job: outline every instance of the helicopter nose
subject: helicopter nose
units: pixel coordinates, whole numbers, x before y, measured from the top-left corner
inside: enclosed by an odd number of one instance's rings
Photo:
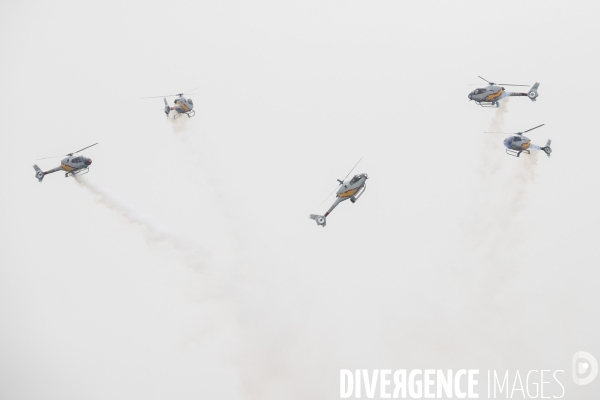
[[[86,163],[89,165],[92,163],[92,159],[90,158],[88,158]]]
[[[472,94],[469,94],[468,97],[471,101],[472,98]]]

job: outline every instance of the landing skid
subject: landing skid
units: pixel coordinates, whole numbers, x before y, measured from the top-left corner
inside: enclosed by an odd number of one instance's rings
[[[194,116],[195,116],[195,110],[190,110],[192,111],[181,113],[177,112],[173,117],[173,119],[175,119],[179,117],[183,114],[185,114],[190,118]]]
[[[360,192],[356,195],[351,198],[351,202],[354,203],[360,198],[365,191],[366,189],[366,184],[365,184]]]
[[[476,102],[479,106],[487,108],[497,108],[500,106],[499,103],[500,102],[496,102],[486,103]]]
[[[82,169],[78,169],[80,170],[65,173],[65,177],[72,177],[78,175],[83,175],[88,173],[89,172],[89,168],[84,168]]]
[[[506,149],[506,153],[511,156],[518,157],[519,157],[522,152],[527,152],[525,153],[530,154],[530,151],[528,150],[524,150],[518,151],[510,149]]]

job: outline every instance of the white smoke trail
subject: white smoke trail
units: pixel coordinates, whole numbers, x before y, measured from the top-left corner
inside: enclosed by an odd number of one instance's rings
[[[478,172],[480,179],[477,183],[475,190],[475,202],[472,214],[477,216],[477,220],[472,222],[476,225],[474,237],[479,246],[487,247],[488,249],[498,247],[493,243],[497,242],[508,244],[507,238],[514,236],[514,229],[521,232],[524,227],[519,225],[521,216],[527,207],[526,198],[534,182],[538,157],[538,151],[533,151],[529,154],[523,153],[514,163],[505,153],[502,143],[504,136],[490,134],[485,137]],[[497,109],[490,124],[490,131],[504,131],[504,123],[507,113],[508,98],[502,107]]]
[[[183,150],[193,157],[187,157],[195,165],[194,172],[189,178],[212,190],[206,192],[206,196],[213,199],[214,218],[219,219],[223,236],[214,258],[219,264],[218,272],[213,273],[201,282],[203,292],[210,291],[210,306],[216,313],[188,340],[187,346],[194,344],[201,345],[212,336],[230,337],[235,339],[225,348],[221,349],[222,353],[227,354],[227,360],[236,372],[244,399],[259,399],[274,398],[270,393],[278,379],[282,379],[283,371],[289,367],[290,359],[289,343],[296,336],[288,333],[284,338],[274,338],[269,313],[278,308],[270,303],[270,298],[278,290],[268,285],[269,277],[262,275],[263,266],[258,264],[246,251],[245,246],[248,241],[247,233],[240,228],[241,224],[228,204],[227,193],[223,186],[222,173],[219,168],[221,160],[215,156],[219,150],[211,140],[210,136],[197,126],[199,119],[183,117],[169,121],[173,136],[184,146]],[[294,398],[287,393],[276,398]]]
[[[170,118],[170,126],[174,135],[184,147],[184,151],[193,156],[192,159],[197,168],[196,173],[190,177],[203,185],[209,185],[213,190],[210,194],[217,198],[213,205],[219,209],[221,215],[231,222],[232,220],[231,210],[227,206],[227,197],[222,183],[225,179],[220,179],[219,164],[218,166],[219,159],[215,157],[214,146],[209,137],[205,134],[203,130],[198,128],[194,129],[194,124],[197,124],[198,119],[183,117],[179,117],[175,119]]]
[[[173,118],[173,115],[176,115],[176,111],[172,111],[168,119],[170,127],[175,135],[182,135],[188,131],[188,121],[190,118],[181,114],[177,118]]]
[[[495,134],[487,134],[484,138],[483,148],[481,149],[482,161],[478,172],[482,180],[488,179],[502,169],[504,164],[502,154],[502,148],[499,142],[499,135]],[[509,98],[507,98],[504,104],[500,108],[496,109],[490,124],[490,131],[495,132],[499,132],[503,131],[504,125],[504,120],[508,112],[507,106]]]
[[[82,187],[86,189],[94,195],[97,201],[119,215],[127,222],[139,226],[143,230],[145,238],[148,243],[156,244],[165,243],[169,245],[179,253],[184,264],[196,269],[202,269],[206,264],[207,254],[200,246],[189,241],[157,222],[151,217],[138,211],[126,202],[106,189],[100,187],[85,178],[79,177],[75,177],[75,181]]]
[[[532,300],[522,289],[522,269],[529,267],[522,262],[526,251],[528,224],[526,220],[526,212],[528,208],[528,197],[535,179],[536,167],[539,153],[533,150],[530,155],[524,153],[518,158],[514,159],[506,155],[502,143],[504,136],[490,134],[484,138],[484,143],[479,164],[479,179],[473,189],[473,202],[470,207],[466,233],[472,246],[472,263],[466,272],[467,280],[462,274],[459,280],[466,295],[471,301],[467,312],[478,324],[472,326],[464,335],[471,338],[474,347],[479,347],[481,352],[489,352],[489,343],[501,343],[506,355],[512,354],[512,361],[520,359],[514,353],[520,346],[519,337],[534,337],[534,330],[528,331],[526,309]],[[508,112],[505,101],[502,107],[496,110],[490,125],[490,131],[504,131],[504,123]],[[519,362],[526,363],[525,359]]]

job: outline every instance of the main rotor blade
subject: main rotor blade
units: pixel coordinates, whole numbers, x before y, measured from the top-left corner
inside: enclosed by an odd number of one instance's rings
[[[64,157],[64,155],[60,155],[56,156],[54,156],[42,158],[35,159],[37,160],[41,160],[53,158]]]
[[[201,87],[196,87],[196,88],[183,92],[183,94],[191,94],[188,92],[191,92]]]
[[[540,127],[545,125],[546,124],[541,124],[543,125],[540,125],[525,131],[522,133],[528,132],[534,129],[536,129]]]
[[[341,185],[342,184],[340,184],[319,204],[319,207],[334,193],[336,192]]]
[[[342,184],[340,183],[325,199],[321,202],[319,206],[323,204],[333,193],[335,193]],[[362,156],[359,160],[350,171],[342,181],[343,182],[344,182],[358,164],[359,164],[363,157]]]
[[[491,85],[496,85],[513,86],[530,86],[528,85],[513,84],[499,83],[493,83],[480,76],[478,76],[478,77],[487,82]]]
[[[486,133],[501,134],[509,134],[511,133],[499,132],[483,132]]]
[[[185,95],[196,94],[201,94],[199,93],[194,93],[182,92],[184,93],[179,93],[170,95],[154,96],[140,98],[143,99],[148,99],[164,97],[172,97]]]
[[[360,160],[359,158],[359,160],[350,171],[346,176],[343,180],[342,178],[342,182],[344,182],[346,179],[351,173],[358,164],[359,164],[363,157],[362,156]]]
[[[55,158],[61,157],[70,156],[73,154],[77,153],[93,146],[98,144],[99,143],[95,143],[95,144],[88,146],[82,149],[66,155],[60,155],[35,159],[38,160],[42,160],[46,159]]]
[[[144,97],[140,99],[144,99],[157,98],[163,97],[167,97],[180,96],[184,94],[197,94],[195,93],[188,93],[191,92],[201,87],[196,87],[196,88],[189,90],[188,91],[170,95],[156,96]]]
[[[164,97],[169,97],[178,96],[178,94],[174,94],[172,95],[167,95],[159,96],[155,96],[140,98],[143,99],[157,98]]]
[[[82,151],[93,146],[97,145],[99,143],[94,143],[96,144],[93,144],[84,148],[79,150],[72,153],[69,154],[74,154]]]

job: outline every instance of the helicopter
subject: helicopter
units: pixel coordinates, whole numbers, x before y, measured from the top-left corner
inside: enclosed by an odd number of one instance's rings
[[[339,185],[321,204],[332,194],[336,191],[336,199],[333,204],[323,216],[312,214],[308,218],[315,220],[318,226],[326,227],[326,218],[338,204],[345,200],[350,199],[352,203],[355,203],[366,190],[366,181],[369,176],[365,173],[354,175],[351,180],[346,180],[350,174],[362,159],[361,158],[342,181],[338,179]]]
[[[171,110],[177,112],[173,115],[173,119],[177,118],[182,114],[186,114],[190,118],[195,115],[195,110],[193,110],[194,105],[192,99],[184,97],[184,95],[197,94],[199,93],[188,93],[199,88],[195,88],[187,92],[170,95],[162,96],[145,97],[144,99],[163,97],[164,103],[165,104],[164,111],[168,119]],[[174,96],[178,96],[174,101],[174,106],[169,106],[166,97],[172,97]]]
[[[499,107],[499,100],[511,96],[528,96],[533,102],[539,96],[537,90],[540,84],[537,82],[533,85],[527,93],[510,92],[506,92],[504,87],[497,85],[514,86],[529,86],[527,85],[522,85],[506,84],[502,83],[498,84],[488,81],[480,76],[477,76],[490,84],[485,88],[477,88],[468,95],[469,101],[473,100],[477,104],[483,107]]]
[[[73,176],[81,174],[85,174],[89,172],[89,167],[92,162],[91,158],[80,156],[73,157],[73,155],[99,143],[95,143],[82,149],[66,155],[67,158],[62,159],[60,166],[44,172],[36,165],[33,166],[36,172],[35,176],[38,180],[41,183],[45,175],[59,171],[66,171],[65,177]],[[62,156],[55,156],[53,157],[40,158],[39,160],[53,158]]]
[[[539,146],[531,143],[530,139],[522,134],[538,128],[545,125],[545,124],[540,125],[522,132],[518,132],[510,135],[512,135],[504,140],[504,145],[506,148],[506,153],[512,156],[519,157],[522,152],[529,154],[531,149],[544,151],[547,156],[550,157],[552,150],[550,146],[551,144],[551,140],[548,140],[545,146]],[[484,132],[487,133],[494,133],[507,134],[502,132]]]

